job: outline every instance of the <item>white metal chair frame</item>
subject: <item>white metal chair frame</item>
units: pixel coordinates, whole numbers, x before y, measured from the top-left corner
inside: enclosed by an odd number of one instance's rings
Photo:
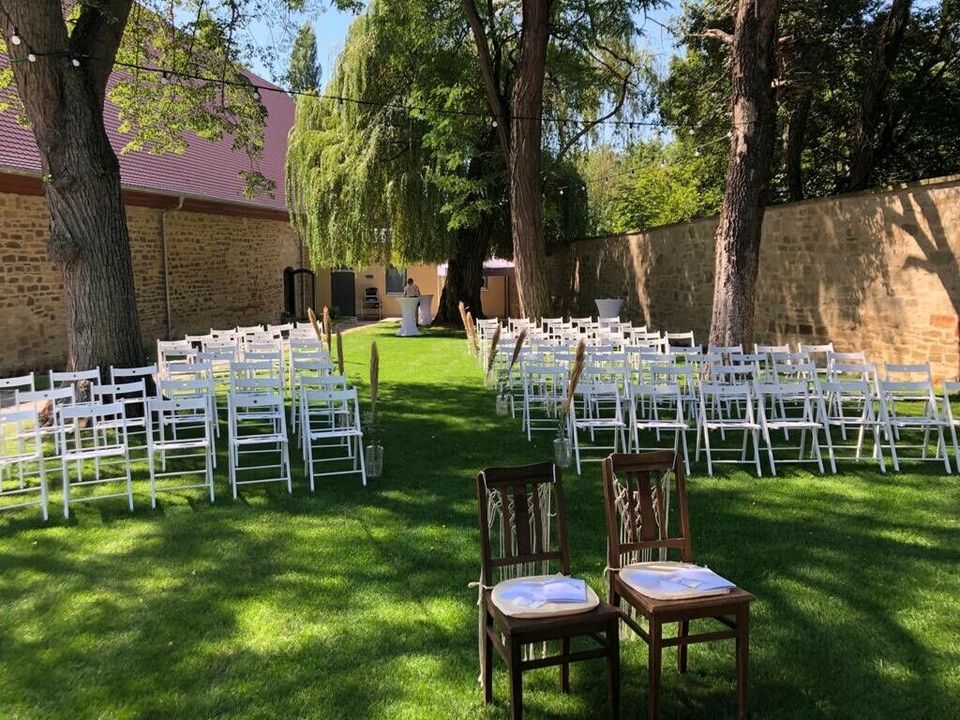
[[[268,393],[246,395],[230,393],[228,399],[229,453],[229,480],[234,500],[238,495],[238,487],[242,485],[281,482],[287,485],[288,492],[292,493],[292,481],[283,397]],[[243,466],[241,460],[244,455],[259,455],[277,453],[277,463]],[[257,472],[261,470],[278,470],[278,475],[266,478],[260,477],[244,480],[239,477],[241,473]]]
[[[39,506],[43,521],[48,520],[48,488],[38,414],[35,407],[0,409],[0,500],[4,501],[0,510]],[[3,481],[8,470],[11,476],[9,481]],[[36,485],[29,482],[30,478],[36,478]],[[15,502],[7,503],[6,498],[13,498]]]
[[[207,489],[211,503],[215,498],[213,471],[215,464],[215,447],[209,415],[210,409],[207,399],[199,396],[181,397],[170,399],[150,399],[147,404],[147,451],[150,481],[151,507],[156,507],[159,479],[195,475],[203,475],[203,483],[190,483],[175,485],[163,485],[160,490],[166,492],[202,488]],[[203,466],[202,470],[190,469],[167,470],[168,461],[194,460],[203,457]],[[159,455],[160,469],[156,468]]]
[[[350,389],[322,391],[304,390],[302,395],[303,419],[301,426],[302,442],[310,490],[315,491],[315,478],[320,477],[360,473],[363,486],[367,484],[363,443],[363,434],[360,421],[358,395],[355,387]],[[351,469],[319,471],[323,463],[343,463],[345,460],[351,464]]]
[[[97,501],[110,498],[127,497],[130,512],[134,507],[125,408],[124,404],[117,402],[108,404],[93,402],[59,407],[58,429],[62,451],[62,470],[64,517],[69,519],[70,503]],[[125,492],[79,497],[72,495],[75,489],[114,483],[118,481],[125,481]],[[117,464],[121,467],[122,475],[103,477],[101,471],[104,465],[110,466]],[[94,479],[84,479],[84,466],[89,461],[94,461]],[[71,468],[76,468],[77,480],[73,481]]]

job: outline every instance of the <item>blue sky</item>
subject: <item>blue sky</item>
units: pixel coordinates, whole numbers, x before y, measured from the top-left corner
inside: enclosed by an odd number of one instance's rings
[[[356,15],[352,13],[338,11],[327,4],[324,12],[311,18],[317,38],[318,54],[323,69],[323,83],[325,84],[343,46],[349,26]],[[261,47],[276,47],[278,52],[277,62],[272,72],[262,62],[251,62],[251,70],[266,78],[277,81],[285,68],[292,39],[284,37],[276,29],[278,23],[262,21],[251,28],[252,40]],[[675,51],[671,35],[661,25],[669,24],[676,12],[671,6],[649,12],[650,19],[644,25],[642,42],[663,64]],[[293,17],[294,23],[299,24],[305,18]],[[638,24],[643,19],[638,17]]]

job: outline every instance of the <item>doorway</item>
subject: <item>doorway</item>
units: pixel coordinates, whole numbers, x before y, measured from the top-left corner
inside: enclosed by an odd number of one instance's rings
[[[355,282],[355,275],[352,269],[332,269],[331,274],[331,312],[336,315],[343,316],[356,316]]]

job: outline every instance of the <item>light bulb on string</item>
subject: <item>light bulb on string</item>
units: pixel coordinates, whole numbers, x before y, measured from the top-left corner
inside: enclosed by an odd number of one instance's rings
[[[78,58],[74,57],[71,57],[70,61],[72,66],[75,68],[79,68],[81,64]]]
[[[14,27],[13,33],[10,37],[10,42],[14,45],[18,46],[22,43],[22,39],[19,35],[18,31],[16,27]]]
[[[253,93],[253,97],[256,101],[260,101],[261,99],[261,95],[258,89],[255,88]]]
[[[493,119],[492,122],[492,126],[493,128],[497,128],[498,126],[498,121],[495,119]]]
[[[37,60],[37,55],[31,51],[32,52],[28,52],[27,59],[30,63],[35,63]]]

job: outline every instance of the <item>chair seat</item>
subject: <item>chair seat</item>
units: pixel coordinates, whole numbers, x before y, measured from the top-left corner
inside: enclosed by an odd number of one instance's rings
[[[549,616],[538,618],[516,618],[505,614],[492,602],[492,590],[484,590],[484,602],[493,616],[500,631],[524,642],[537,642],[571,636],[576,633],[598,632],[606,628],[612,617],[620,617],[620,611],[601,598],[597,607],[588,611],[571,615]]]
[[[153,445],[154,450],[164,451],[171,450],[204,448],[209,447],[209,443],[204,439],[173,440],[155,441]]]
[[[286,444],[287,440],[286,435],[271,433],[267,434],[246,436],[232,438],[231,442],[236,445],[251,445],[282,442]]]
[[[664,622],[695,617],[709,617],[733,612],[738,606],[754,601],[754,595],[737,587],[725,594],[678,600],[662,600],[648,597],[637,591],[616,572],[613,577],[616,592],[623,597],[646,617],[654,617]]]
[[[504,592],[521,583],[543,581],[556,578],[556,575],[540,575],[516,578],[505,580],[497,584],[491,592],[491,601],[503,614],[514,618],[539,619],[580,614],[594,609],[599,606],[600,600],[594,590],[588,584],[586,588],[586,601],[579,603],[545,603],[538,607],[529,607],[511,600],[505,596]]]
[[[126,451],[126,446],[122,445],[114,445],[110,446],[104,446],[82,450],[66,451],[62,456],[63,461],[81,460],[117,456],[123,456]]]

